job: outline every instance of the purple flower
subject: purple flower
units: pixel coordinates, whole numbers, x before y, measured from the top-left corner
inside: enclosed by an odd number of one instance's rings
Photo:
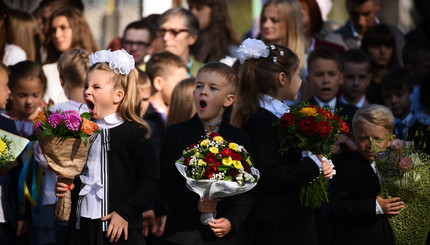
[[[60,124],[63,119],[63,116],[59,114],[56,112],[52,112],[52,113],[47,120],[50,125],[54,128],[55,128]]]
[[[381,152],[377,152],[375,156],[375,160],[376,159],[381,162],[386,162],[388,159],[389,152],[387,151],[379,151]]]
[[[391,146],[394,151],[401,151],[404,147],[405,145],[403,140],[396,139],[391,142]]]
[[[33,130],[35,130],[41,127],[42,125],[42,121],[39,121],[34,125]]]
[[[71,130],[78,131],[81,125],[82,121],[82,120],[78,112],[71,110],[67,111],[64,111],[62,114],[64,117],[66,127]]]
[[[404,171],[407,171],[411,170],[411,169],[413,165],[412,159],[410,157],[406,157],[401,159],[399,164],[399,168]]]

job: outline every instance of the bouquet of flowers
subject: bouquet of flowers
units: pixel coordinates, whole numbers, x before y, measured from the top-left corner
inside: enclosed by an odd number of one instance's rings
[[[412,142],[406,142],[396,139],[391,144],[388,148],[380,148],[372,141],[372,149],[374,153],[379,182],[381,187],[381,194],[383,198],[399,197],[405,202],[405,206],[400,210],[400,214],[387,216],[390,224],[396,244],[425,244],[425,242],[430,230],[430,219],[429,215],[430,203],[430,156],[422,152],[415,147]]]
[[[90,113],[84,113],[80,114],[76,111],[70,110],[62,112],[61,111],[51,112],[47,108],[37,115],[33,122],[33,127],[36,137],[39,142],[43,153],[49,165],[58,177],[60,181],[69,185],[73,183],[74,178],[80,174],[86,161],[88,149],[88,138],[98,130],[98,125],[90,120]],[[56,210],[56,217],[61,220],[68,221],[71,207],[71,194],[68,190],[63,197],[58,199]]]
[[[9,169],[17,165],[16,159],[19,154],[24,150],[29,141],[28,139],[15,135],[3,130],[0,130],[0,175],[4,173]]]
[[[259,178],[259,174],[258,170],[254,168],[252,162],[248,153],[244,147],[232,142],[227,141],[217,134],[211,134],[210,136],[184,150],[182,158],[176,162],[176,166],[181,175],[186,178],[187,187],[199,195],[202,200],[206,195],[211,199],[231,196],[243,193],[248,191],[255,187]],[[214,213],[203,213],[200,220],[204,225],[211,221],[214,217]]]
[[[311,152],[317,155],[322,155],[322,157],[329,158],[334,147],[334,143],[340,133],[346,133],[350,131],[347,125],[338,115],[334,115],[330,110],[324,110],[317,106],[305,104],[299,104],[291,107],[289,112],[284,114],[275,124],[278,126],[278,130],[280,142],[280,153],[285,154],[292,150],[302,151],[306,156]],[[323,175],[321,173],[316,181],[307,185],[301,187],[300,194],[301,204],[307,207],[315,208],[319,208],[323,202],[328,203],[327,190],[328,184]]]

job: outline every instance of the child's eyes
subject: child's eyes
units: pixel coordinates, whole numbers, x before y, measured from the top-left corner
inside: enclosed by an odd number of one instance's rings
[[[197,90],[198,89],[202,88],[202,85],[196,85]]]
[[[210,87],[211,90],[217,90],[217,88],[215,87]]]

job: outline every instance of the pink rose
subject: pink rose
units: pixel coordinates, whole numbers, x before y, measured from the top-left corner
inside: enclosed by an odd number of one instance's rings
[[[399,164],[399,168],[404,171],[408,171],[412,168],[413,164],[412,159],[410,157],[406,157],[401,159]]]
[[[399,152],[397,151],[401,151],[404,148],[405,144],[403,140],[396,139],[391,142],[391,146],[393,150]]]

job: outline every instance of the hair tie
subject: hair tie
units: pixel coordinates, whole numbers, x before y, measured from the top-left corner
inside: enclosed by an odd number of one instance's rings
[[[270,52],[268,48],[261,40],[248,38],[239,46],[239,49],[237,50],[238,58],[241,64],[242,64],[247,60],[253,58],[253,59],[257,59],[261,57],[267,58],[268,57]]]
[[[89,61],[91,66],[97,63],[103,63],[105,62],[109,64],[109,68],[113,70],[116,74],[120,74],[127,75],[133,70],[135,66],[135,62],[133,56],[129,54],[123,49],[111,52],[109,48],[109,50],[102,50],[91,54]]]

